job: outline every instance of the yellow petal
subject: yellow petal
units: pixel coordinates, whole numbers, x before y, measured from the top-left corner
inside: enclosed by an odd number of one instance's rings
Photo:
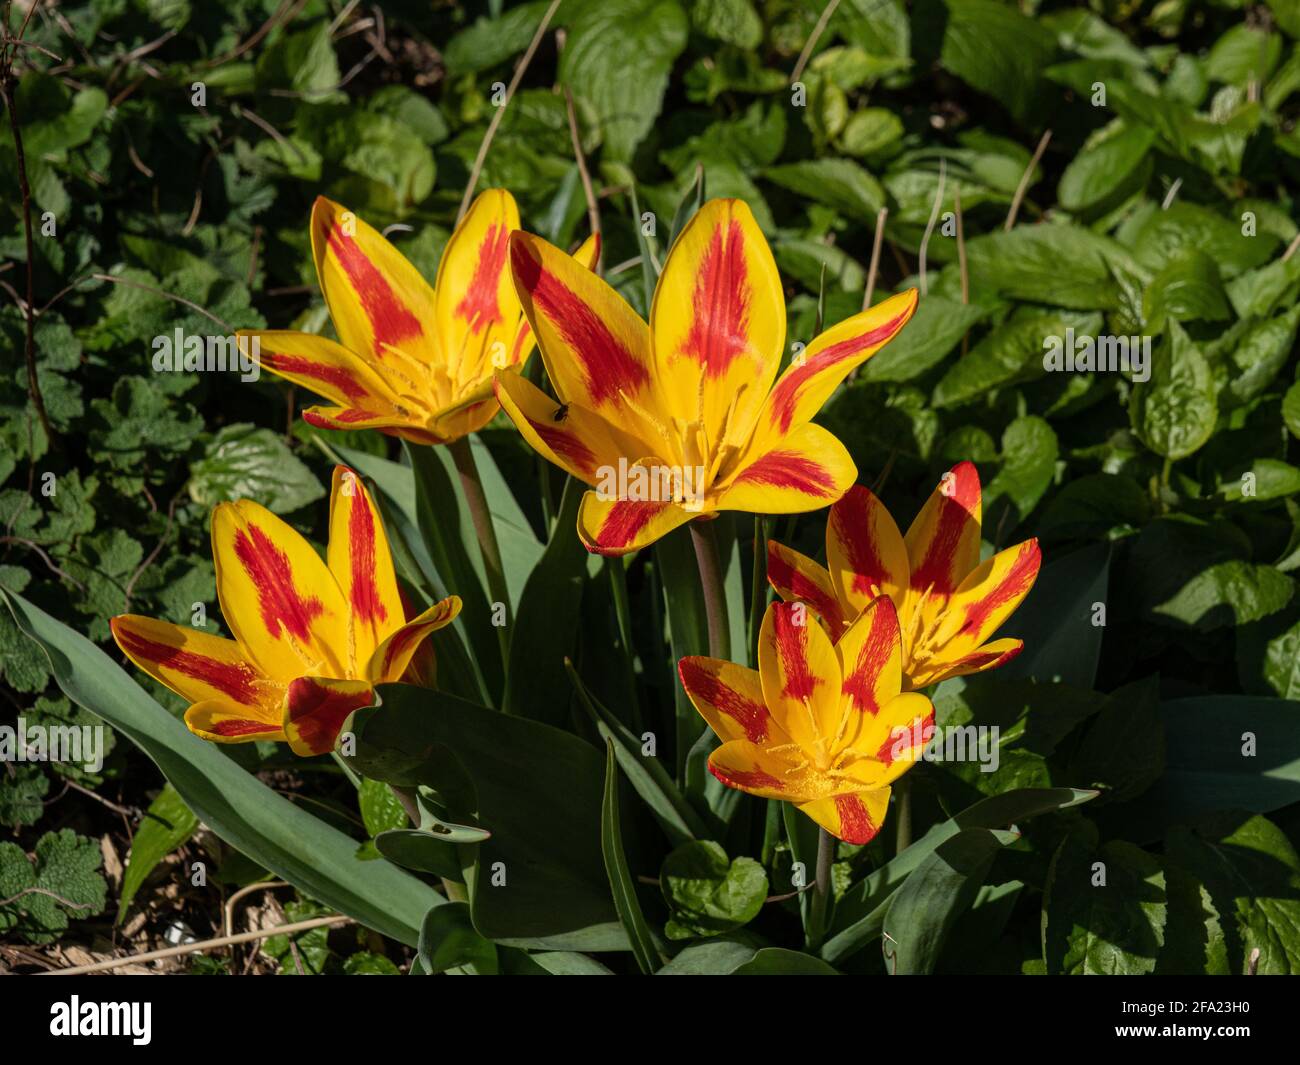
[[[844,615],[826,568],[799,552],[773,541],[768,541],[767,573],[768,581],[781,599],[787,602],[802,602],[808,605],[826,625],[833,640],[838,639],[843,629]]]
[[[744,446],[779,366],[784,346],[786,322],[783,290],[772,253],[747,204],[737,199],[713,199],[704,204],[675,240],[654,293],[650,321],[655,362],[668,411],[685,424],[702,422],[709,442]]]
[[[892,782],[918,760],[934,733],[934,709],[929,699],[918,692],[905,692],[886,702],[875,715],[862,715],[860,731],[851,745],[858,757],[845,768],[856,778],[873,787]]]
[[[197,736],[208,741],[222,743],[240,743],[261,740],[281,742],[286,739],[281,722],[281,714],[277,709],[255,708],[236,705],[220,699],[209,699],[194,703],[185,712],[184,721],[189,730]]]
[[[841,731],[840,689],[841,679],[839,663],[832,643],[811,612],[801,604],[780,602],[768,605],[760,630],[758,658],[764,701],[777,724],[804,749],[815,749],[820,745],[829,753]]]
[[[497,396],[502,408],[531,447],[546,459],[585,483],[595,485],[601,465],[617,467],[620,448],[609,425],[599,416],[575,403],[564,405],[555,401],[517,372],[502,372],[497,379]]]
[[[798,427],[771,449],[758,452],[742,466],[718,495],[716,509],[766,514],[800,513],[820,509],[835,501],[852,485],[857,476],[856,467],[842,443],[824,427],[810,423]]]
[[[212,513],[211,528],[217,592],[227,624],[248,656],[269,677],[286,680],[322,669],[344,677],[349,673],[347,606],[334,576],[310,545],[282,520],[255,502],[243,500],[218,505]]]
[[[884,824],[889,802],[890,787],[881,787],[822,798],[799,805],[798,809],[838,839],[851,844],[866,844],[872,840]]]
[[[416,652],[429,635],[451,623],[460,612],[462,602],[459,597],[453,595],[436,603],[416,617],[391,633],[383,643],[375,650],[366,667],[365,676],[374,683],[394,682],[401,679]]]
[[[683,687],[692,704],[722,741],[744,739],[756,744],[774,745],[789,742],[789,737],[777,726],[764,702],[759,672],[726,661],[698,656],[688,656],[679,660],[678,671]]]
[[[490,380],[494,370],[517,364],[524,344],[519,341],[521,308],[508,270],[509,235],[519,229],[519,210],[511,193],[499,188],[481,192],[454,231],[441,257],[435,288],[439,340],[450,378],[460,387]]]
[[[430,366],[440,361],[434,329],[434,293],[418,271],[386,238],[345,207],[319,196],[313,208],[311,223],[312,246],[318,278],[341,344],[364,358],[373,359],[383,367],[401,363],[394,349]]]
[[[1023,650],[1023,640],[1012,638],[1003,638],[969,649],[963,649],[957,644],[927,659],[922,668],[913,667],[905,681],[907,688],[918,690],[950,678],[983,672],[1000,667],[1016,658]]]
[[[724,743],[710,754],[708,765],[710,772],[725,785],[764,798],[797,800],[797,792],[792,786],[788,764],[785,760],[770,754],[759,746],[742,738]]]
[[[352,650],[350,660],[355,663],[367,663],[378,645],[394,630],[404,623],[404,614],[388,540],[378,512],[364,484],[353,471],[337,465],[333,474],[330,504],[330,523],[327,562],[348,606],[351,625]]]
[[[700,513],[671,502],[639,501],[602,498],[598,492],[588,491],[584,496],[580,507],[577,525],[579,536],[588,551],[603,555],[619,556],[633,552],[654,542],[681,525],[697,517]]]
[[[353,407],[391,414],[399,411],[400,401],[378,368],[335,341],[308,333],[282,331],[242,331],[237,334],[242,342],[251,346],[255,340],[259,363],[262,367],[343,407]]]
[[[136,615],[121,615],[110,620],[111,632],[120,649],[138,667],[171,690],[194,703],[215,701],[246,716],[256,716],[257,710],[277,708],[283,696],[284,685],[261,672],[248,658],[238,643],[194,629]]]
[[[945,474],[908,530],[904,538],[910,562],[909,584],[912,597],[950,596],[980,561],[981,490],[978,473],[973,463],[963,461]]]
[[[314,677],[303,677],[292,682],[287,689],[282,716],[284,735],[294,753],[304,757],[328,753],[333,748],[339,732],[347,718],[354,710],[374,703],[372,687],[365,681]]]
[[[898,618],[895,606],[887,596],[881,596],[868,605],[867,609],[852,623],[836,645],[843,677],[842,692],[845,713],[851,717],[855,714],[874,716],[902,691],[903,659]],[[851,728],[847,735],[847,744],[852,745],[858,730]]]
[[[909,584],[909,562],[904,539],[888,510],[868,488],[854,485],[832,506],[828,520],[826,538],[828,569],[839,599],[844,604],[848,615],[859,614],[877,595],[890,595],[897,604],[903,602],[903,593]]]
[[[815,338],[798,361],[789,366],[773,388],[758,430],[782,436],[811,419],[849,373],[897,335],[915,311],[917,296],[916,290],[908,290],[838,324]]]
[[[420,444],[438,444],[447,442],[427,425],[423,417],[373,411],[360,408],[334,406],[330,407],[314,406],[303,411],[303,420],[317,428],[351,431],[372,429]]]

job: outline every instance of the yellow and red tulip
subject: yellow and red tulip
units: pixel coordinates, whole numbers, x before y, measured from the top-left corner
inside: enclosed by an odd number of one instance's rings
[[[658,283],[647,324],[609,285],[539,237],[517,232],[509,242],[514,281],[558,399],[553,399],[517,373],[498,373],[496,392],[502,407],[535,451],[595,489],[584,496],[578,523],[579,536],[590,551],[617,556],[643,547],[691,519],[726,510],[792,514],[822,508],[837,499],[856,479],[856,468],[840,440],[810,420],[843,379],[897,334],[916,309],[916,292],[902,293],[821,333],[778,379],[786,331],[784,296],[773,256],[748,207],[739,200],[713,200],[702,206],[673,245]],[[627,471],[651,487],[651,497],[609,490]]]
[[[709,770],[724,784],[764,798],[790,801],[835,837],[853,844],[870,842],[884,822],[892,783],[916,762],[934,732],[934,707],[923,694],[902,691],[903,664],[898,617],[891,600],[880,596],[834,642],[801,603],[773,603],[767,609],[760,632],[757,671],[716,659],[689,656],[679,662],[679,674],[688,697],[723,743],[709,757]]]
[[[291,330],[239,332],[244,351],[255,336],[261,366],[324,397],[333,405],[310,407],[303,415],[310,424],[327,429],[374,429],[419,443],[447,444],[483,427],[500,409],[492,393],[495,370],[522,366],[533,349],[533,340],[507,269],[508,238],[519,228],[519,212],[513,197],[505,190],[489,189],[478,196],[446,244],[433,288],[386,238],[347,209],[322,197],[316,200],[311,217],[312,248],[319,283],[339,340]],[[578,252],[583,263],[594,264],[599,246],[592,238]]]
[[[112,636],[129,659],[155,679],[191,702],[184,720],[194,734],[215,742],[286,741],[298,755],[316,755],[330,750],[348,713],[372,702],[372,685],[400,680],[412,668],[427,677],[429,662],[413,661],[428,635],[451,622],[460,610],[460,600],[453,595],[407,621],[388,544],[377,510],[361,481],[351,470],[336,466],[331,493],[329,541],[325,561],[295,530],[262,506],[249,500],[219,504],[212,513],[211,532],[218,598],[233,641],[189,627],[134,615],[121,615],[111,620]]]
[[[965,461],[946,473],[904,536],[879,499],[866,487],[853,486],[831,509],[826,531],[827,567],[823,567],[797,551],[769,541],[768,578],[783,600],[805,602],[819,617],[833,639],[842,639],[860,614],[879,597],[888,596],[897,608],[902,633],[904,685],[909,690],[921,689],[945,679],[992,669],[1011,660],[1024,648],[1021,639],[990,639],[1033,588],[1042,556],[1036,538],[1003,550],[981,564],[981,486],[975,465]]]

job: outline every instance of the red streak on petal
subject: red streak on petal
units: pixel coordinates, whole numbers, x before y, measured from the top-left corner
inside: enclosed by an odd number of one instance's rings
[[[500,324],[504,320],[497,301],[501,274],[505,267],[509,233],[504,224],[496,223],[488,229],[480,245],[473,275],[462,298],[455,308],[455,315],[469,323],[471,334],[477,335],[493,324]]]
[[[834,799],[840,822],[839,838],[850,844],[867,844],[876,834],[879,828],[871,821],[866,804],[861,798],[855,795],[837,795]]]
[[[672,504],[662,502],[618,501],[613,503],[602,524],[597,535],[598,546],[607,549],[622,548],[633,542],[638,534],[660,513]]]
[[[590,449],[573,433],[536,421],[530,420],[530,424],[545,445],[557,455],[585,473],[589,472],[596,467],[596,459]]]
[[[821,680],[812,674],[807,657],[807,618],[803,626],[794,623],[794,604],[780,603],[774,607],[774,640],[784,678],[783,694],[787,697],[796,700],[810,699]]]
[[[723,767],[719,767],[709,762],[708,767],[713,776],[725,785],[740,790],[748,790],[758,788],[768,788],[776,790],[784,790],[784,784],[777,778],[761,770],[744,771]]]
[[[382,357],[387,346],[397,347],[405,340],[422,335],[423,331],[419,320],[399,298],[389,282],[370,258],[362,250],[353,238],[345,234],[340,225],[334,225],[327,236],[328,246],[351,283],[372,329],[375,354]]]
[[[225,737],[276,733],[280,730],[276,725],[250,719],[227,719],[213,722],[204,730],[213,734]]]
[[[973,510],[980,498],[980,485],[977,470],[969,461],[957,464],[943,483],[950,486],[949,494],[939,493],[934,533],[921,560],[912,560],[911,587],[918,591],[932,590],[934,594],[950,595],[967,574],[955,572],[954,564],[964,533],[975,521]]]
[[[774,589],[786,597],[807,603],[831,628],[833,633],[838,635],[843,623],[842,613],[837,599],[831,595],[807,574],[799,569],[781,553],[769,546],[768,563],[768,578]]]
[[[406,626],[399,630],[393,635],[385,653],[383,665],[383,675],[387,676],[394,662],[400,659],[414,643],[419,641],[431,631],[431,627],[427,624]]]
[[[767,453],[744,469],[736,478],[736,483],[756,483],[770,486],[774,488],[798,491],[804,494],[821,497],[828,497],[834,492],[834,480],[827,469],[812,459],[798,452],[777,450]]]
[[[1036,579],[1040,567],[1041,553],[1036,539],[1022,544],[1016,558],[1003,580],[983,599],[969,608],[961,630],[966,634],[977,635],[983,631],[989,618],[1009,604],[1018,601],[1028,593]]]
[[[882,745],[875,757],[887,766],[893,763],[897,757],[912,751],[922,751],[934,735],[934,715],[932,710],[920,723],[920,738],[918,742],[902,746],[904,740],[916,740],[917,724],[915,720],[909,726],[899,726],[891,730],[891,734]]]
[[[261,359],[262,364],[272,370],[318,380],[352,399],[360,398],[369,394],[367,389],[359,382],[355,376],[342,367],[333,366],[304,357],[282,354],[262,354]]]
[[[511,244],[511,261],[517,282],[531,297],[536,308],[542,312],[581,361],[589,392],[597,404],[618,396],[620,391],[637,392],[650,382],[647,369],[609,329],[591,307],[554,275],[544,270],[540,262],[532,257],[520,242]]]
[[[381,600],[376,581],[377,566],[375,520],[368,500],[354,482],[355,497],[350,501],[348,528],[351,580],[351,607],[357,620],[377,626],[387,620],[387,612]]]
[[[294,583],[291,565],[287,554],[277,546],[260,527],[250,524],[247,530],[237,530],[234,541],[235,553],[256,589],[262,620],[272,639],[280,639],[282,629],[301,641],[308,640],[312,621],[324,612],[324,606],[317,598],[301,596]]]
[[[699,362],[708,378],[717,378],[724,374],[736,358],[749,350],[748,331],[748,307],[750,294],[744,250],[744,234],[740,221],[732,219],[725,229],[721,224],[715,228],[700,263],[694,286],[692,322],[679,353]]]
[[[881,708],[876,696],[875,687],[881,673],[889,663],[891,657],[899,648],[900,635],[896,612],[892,608],[892,602],[886,599],[873,607],[869,631],[859,650],[857,658],[848,677],[844,681],[842,690],[855,708],[864,713],[877,714]],[[887,696],[891,697],[897,692],[888,692]]]
[[[718,676],[696,659],[684,658],[679,663],[679,674],[684,688],[690,694],[714,708],[720,713],[734,720],[743,730],[747,739],[756,744],[767,738],[770,715],[765,705],[750,698],[743,693],[729,686]]]
[[[881,555],[876,548],[876,537],[872,517],[874,511],[882,506],[869,489],[862,486],[854,486],[831,507],[829,520],[832,533],[843,547],[847,561],[853,575],[853,590],[861,595],[871,596],[873,587],[884,587],[889,576]]]
[[[339,691],[308,678],[299,678],[290,684],[287,692],[288,724],[293,725],[300,738],[313,752],[321,753],[330,749],[348,715],[355,709],[368,705],[373,697],[369,689],[358,692]]]
[[[250,705],[258,703],[258,686],[261,676],[251,665],[244,663],[230,663],[148,639],[139,634],[115,625],[112,632],[120,646],[130,656],[183,675],[218,690],[237,703]]]
[[[901,315],[871,331],[845,339],[824,349],[784,374],[773,389],[770,419],[774,425],[779,423],[782,432],[788,432],[793,421],[799,396],[805,385],[819,374],[875,345],[882,344],[901,328],[907,317]]]

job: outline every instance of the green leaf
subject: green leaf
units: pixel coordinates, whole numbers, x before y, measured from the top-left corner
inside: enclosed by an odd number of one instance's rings
[[[483,936],[505,945],[529,948],[594,951],[628,949],[628,941],[616,918],[600,848],[602,761],[593,747],[573,735],[530,720],[494,712],[442,692],[395,684],[377,687],[377,706],[357,711],[350,720],[357,747],[351,763],[363,775],[403,787],[428,786],[447,798],[451,816],[470,819],[493,835],[477,845],[469,885],[474,926]],[[464,798],[457,775],[463,775],[472,786]]]
[[[1138,797],[1164,772],[1164,729],[1159,707],[1158,678],[1154,676],[1121,687],[1108,696],[1072,758],[1067,779],[1101,789],[1105,799],[1119,801]]]
[[[387,862],[365,862],[355,857],[356,842],[280,795],[225,755],[219,747],[197,738],[132,682],[116,664],[91,643],[17,595],[2,593],[20,629],[44,648],[60,688],[73,701],[98,715],[139,746],[159,767],[198,818],[225,842],[319,901],[390,937],[414,946],[423,914],[441,899],[432,889]]]
[[[10,842],[0,843],[0,898],[13,899],[0,907],[0,932],[16,932],[32,943],[52,943],[66,930],[70,919],[93,917],[104,910],[108,885],[99,871],[103,856],[97,841],[79,836],[70,828],[42,835],[36,845],[34,866],[20,847]]]
[[[1002,502],[1014,509],[1014,517],[1004,527],[1011,530],[1025,520],[1051,484],[1056,472],[1059,450],[1056,433],[1044,419],[1031,415],[1016,419],[1005,430],[1002,439],[1002,466],[998,473],[988,484],[984,491],[985,520],[994,528],[1001,524],[997,503]]]
[[[797,951],[773,947],[759,949],[750,960],[743,962],[730,971],[730,975],[841,975],[834,968],[825,962],[810,955]]]
[[[402,805],[390,787],[378,781],[363,779],[358,790],[358,799],[361,815],[367,831],[372,835],[376,835],[387,830],[403,828],[409,824],[408,817]]]
[[[607,740],[604,793],[601,808],[601,847],[611,890],[620,921],[626,933],[638,966],[644,974],[653,974],[659,964],[658,952],[636,894],[636,882],[629,869],[624,851],[618,801],[619,776],[613,740]]]
[[[1167,908],[1165,874],[1158,860],[1130,843],[1112,840],[1097,851],[1077,832],[1066,837],[1054,856],[1048,874],[1044,900],[1043,939],[1047,972],[1054,974],[1089,975],[1127,975],[1152,973],[1163,944]]]
[[[560,80],[591,104],[601,124],[604,141],[603,161],[629,163],[638,144],[650,130],[659,114],[671,67],[687,43],[688,19],[677,0],[583,0],[569,20],[568,39],[560,61]]]
[[[880,209],[885,203],[884,189],[876,179],[860,165],[848,159],[818,158],[768,167],[763,173],[764,177],[775,184],[839,211],[854,220],[873,224]]]
[[[1010,791],[981,800],[953,818],[934,826],[920,839],[859,883],[855,884],[837,900],[831,928],[832,936],[822,948],[822,957],[832,963],[845,959],[864,947],[878,936],[893,898],[901,885],[944,842],[951,839],[965,828],[1003,829],[1022,819],[1087,802],[1097,797],[1097,792],[1065,788]]]
[[[1204,886],[1223,923],[1228,972],[1247,973],[1252,952],[1259,949],[1257,974],[1295,975],[1300,972],[1300,858],[1285,834],[1265,817],[1230,814],[1210,819],[1195,829],[1179,827],[1170,830],[1164,847],[1169,862],[1186,870]]]
[[[1071,211],[1083,211],[1104,201],[1122,187],[1129,176],[1135,173],[1146,158],[1155,139],[1154,133],[1147,126],[1126,124],[1121,121],[1090,140],[1065,169],[1058,186],[1058,198],[1062,207]]]
[[[120,925],[137,892],[148,876],[161,860],[189,839],[198,827],[199,821],[174,786],[168,783],[149,806],[139,827],[133,836],[121,887],[116,923]]]
[[[1169,339],[1154,351],[1150,380],[1134,387],[1130,404],[1130,420],[1135,431],[1151,450],[1169,459],[1180,459],[1192,454],[1208,441],[1214,430],[1217,414],[1217,403],[1209,367],[1199,349],[1176,322],[1170,322]]]
[[[1283,609],[1293,598],[1295,581],[1272,566],[1231,560],[1211,565],[1188,581],[1175,595],[1154,607],[1153,612],[1157,619],[1166,620],[1204,632],[1228,626],[1237,626],[1260,620]]]
[[[498,971],[498,956],[497,947],[478,933],[471,920],[470,907],[466,902],[451,902],[445,905],[432,908],[426,915],[421,927],[418,948],[418,957],[424,974],[436,975],[455,969],[467,974],[496,975]]]
[[[220,502],[249,498],[279,514],[290,512],[324,497],[325,490],[311,470],[293,455],[280,434],[246,423],[224,426],[207,445],[204,457],[193,464],[188,488],[191,500],[208,508]]]
[[[665,930],[670,940],[680,940],[696,936],[709,937],[731,932],[747,924],[760,913],[768,891],[768,877],[759,862],[743,856],[730,861],[725,850],[716,842],[700,840],[683,844],[672,851],[664,861],[660,874],[660,886],[672,914]]]
[[[1167,318],[1182,320],[1222,321],[1232,317],[1217,264],[1211,257],[1199,249],[1187,249],[1169,261],[1152,279],[1143,296],[1143,315],[1150,329],[1161,329]]]
[[[894,896],[883,922],[884,950],[889,972],[902,975],[928,974],[933,972],[939,960],[947,936],[956,920],[972,903],[1000,848],[1020,838],[1019,833],[967,827],[940,844],[918,864]]]
[[[997,293],[1008,297],[1078,310],[1112,310],[1120,305],[1119,289],[1112,275],[1112,266],[1131,263],[1130,253],[1115,242],[1080,227],[1064,224],[1048,224],[1033,226],[1019,226],[1008,232],[998,232],[967,239],[967,259],[972,291]]]

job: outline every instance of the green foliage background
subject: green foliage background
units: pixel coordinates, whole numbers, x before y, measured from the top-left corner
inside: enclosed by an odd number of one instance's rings
[[[1300,317],[1295,190],[1300,169],[1300,3],[1173,0],[1065,4],[984,0],[843,0],[828,22],[794,95],[789,76],[824,6],[810,0],[563,0],[548,35],[497,129],[479,184],[510,188],[530,229],[565,247],[587,234],[587,209],[559,84],[569,87],[598,191],[610,280],[644,313],[640,251],[637,212],[654,212],[661,260],[670,221],[702,171],[708,194],[745,198],[768,236],[786,281],[792,342],[860,308],[878,210],[890,209],[875,296],[920,283],[925,294],[914,322],[828,405],[823,417],[904,521],[951,463],[973,458],[985,481],[985,539],[996,548],[1036,534],[1048,560],[1040,588],[1010,628],[1030,646],[1018,665],[936,694],[941,723],[999,723],[1004,744],[997,774],[957,764],[917,771],[917,820],[937,823],[981,798],[1023,788],[1100,788],[1098,800],[1027,824],[1020,842],[998,841],[933,965],[949,971],[1241,971],[1257,947],[1261,972],[1300,969],[1300,611],[1292,577],[1300,561],[1300,402],[1295,343]],[[73,0],[37,12],[26,37],[53,53],[18,51],[16,86],[36,227],[37,378],[54,437],[35,418],[23,360],[25,249],[12,133],[0,133],[0,583],[111,650],[106,619],[126,611],[219,627],[205,520],[215,501],[251,495],[320,542],[331,447],[399,459],[394,442],[368,434],[319,434],[292,414],[309,399],[278,381],[152,371],[154,337],[263,326],[329,330],[311,266],[307,222],[312,198],[325,193],[382,227],[431,279],[495,103],[549,4]],[[74,906],[0,907],[0,925],[41,943],[103,909],[104,887],[61,777],[146,805],[163,780],[131,745],[118,742],[98,775],[63,765],[6,765],[0,773],[0,816],[20,845],[0,844],[0,898],[34,883],[61,883]],[[672,939],[725,933],[752,919],[756,870],[743,849],[675,855],[663,875]],[[9,720],[92,722],[53,685],[45,656],[0,609],[0,664]],[[1075,333],[1151,336],[1153,377],[1043,373],[1043,337]],[[547,539],[532,455],[503,420],[483,434],[535,532]],[[841,913],[870,911],[860,876],[892,854],[882,837],[862,854],[840,848]],[[632,573],[640,647],[662,644],[662,591],[650,571]],[[586,616],[570,650],[605,706],[622,698],[616,667],[579,653],[594,621]],[[645,705],[672,715],[671,680],[662,663],[643,656],[634,682]],[[332,960],[320,935],[288,965],[387,972],[379,954]],[[781,524],[778,537],[817,555],[825,516]],[[1133,888],[1098,899],[1083,887],[1097,855]],[[230,756],[262,773],[290,768],[288,752],[247,747]],[[1003,224],[1042,134],[1052,132],[1010,229]],[[355,800],[326,793],[327,818],[355,829]],[[886,964],[855,948],[836,964],[871,972]],[[761,856],[771,878],[792,860],[785,842]],[[960,196],[966,264],[947,222]],[[576,701],[561,717],[595,737]],[[745,897],[728,911],[714,897],[726,885]],[[751,949],[747,965],[794,964]],[[180,700],[136,675],[173,712]],[[747,559],[750,525],[737,523],[738,551]],[[609,589],[593,579],[584,612]],[[364,816],[368,836],[392,819]],[[258,874],[231,865],[230,884]]]

